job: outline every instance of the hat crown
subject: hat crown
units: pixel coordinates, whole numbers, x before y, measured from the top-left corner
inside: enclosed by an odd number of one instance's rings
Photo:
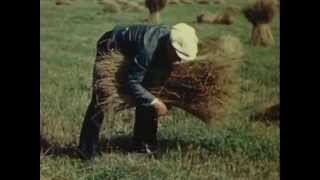
[[[174,25],[171,30],[170,35],[171,42],[176,51],[178,56],[182,59],[187,60],[191,60],[195,59],[198,49],[197,44],[198,46],[198,38],[194,29],[194,28],[184,23],[179,23],[175,25]]]

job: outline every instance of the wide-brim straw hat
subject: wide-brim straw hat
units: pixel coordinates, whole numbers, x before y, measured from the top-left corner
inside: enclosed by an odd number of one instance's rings
[[[174,47],[177,54],[182,60],[190,61],[195,59],[197,55],[198,49],[198,41],[199,41],[195,31],[194,28],[184,23],[179,23],[175,25],[171,28],[170,34],[170,38],[172,46]]]

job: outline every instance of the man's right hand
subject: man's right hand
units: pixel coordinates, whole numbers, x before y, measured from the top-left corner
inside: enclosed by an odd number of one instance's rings
[[[157,98],[152,104],[152,105],[155,109],[156,112],[158,116],[163,116],[167,114],[168,110],[166,106],[162,101]]]

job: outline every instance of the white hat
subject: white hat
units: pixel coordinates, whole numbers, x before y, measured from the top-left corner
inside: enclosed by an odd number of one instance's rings
[[[170,34],[170,38],[172,46],[174,47],[177,54],[181,59],[189,61],[190,60],[194,60],[197,54],[198,50],[198,38],[194,29],[194,28],[184,23],[178,23],[172,27]]]

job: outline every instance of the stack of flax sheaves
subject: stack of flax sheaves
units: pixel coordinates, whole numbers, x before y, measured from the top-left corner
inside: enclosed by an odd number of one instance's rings
[[[244,14],[247,19],[253,26],[251,38],[251,43],[256,46],[269,46],[273,44],[274,44],[274,40],[273,35],[271,29],[271,23],[273,19],[277,13],[278,12],[277,3],[275,0],[258,0],[244,8],[243,11]]]
[[[224,36],[215,40],[211,39],[200,43],[199,48],[199,54],[197,61],[180,63],[172,65],[171,69],[167,74],[163,81],[156,83],[143,82],[144,87],[150,91],[154,95],[162,100],[168,105],[180,108],[192,114],[210,126],[216,120],[221,119],[228,107],[228,105],[234,94],[235,87],[237,87],[237,79],[238,75],[236,75],[238,63],[242,56],[242,49],[241,44],[238,38],[231,36]],[[134,100],[126,93],[127,73],[129,60],[118,52],[115,51],[109,55],[103,56],[96,60],[95,71],[94,89],[96,92],[98,104],[104,111],[110,111],[117,112],[134,107]],[[152,87],[147,85],[152,83]]]

